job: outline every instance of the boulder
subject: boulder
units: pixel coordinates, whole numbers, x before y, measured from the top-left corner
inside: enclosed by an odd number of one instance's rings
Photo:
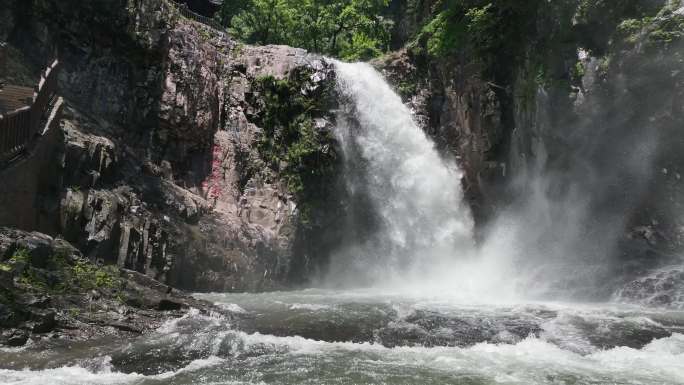
[[[55,311],[46,311],[44,312],[34,312],[31,317],[34,324],[32,330],[33,333],[47,333],[53,331],[57,325],[57,322],[55,318]]]
[[[18,331],[5,340],[5,345],[12,347],[17,347],[24,346],[27,342],[29,338],[29,334],[27,332],[23,331]]]

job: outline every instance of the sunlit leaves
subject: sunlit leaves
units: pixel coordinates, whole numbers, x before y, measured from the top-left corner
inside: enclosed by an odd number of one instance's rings
[[[229,24],[231,32],[236,36],[249,43],[264,44],[285,44],[305,48],[313,52],[354,60],[371,58],[380,54],[389,48],[391,21],[383,17],[382,13],[388,5],[388,0],[248,0],[240,6],[230,5],[237,0],[225,2],[221,14],[225,24]]]

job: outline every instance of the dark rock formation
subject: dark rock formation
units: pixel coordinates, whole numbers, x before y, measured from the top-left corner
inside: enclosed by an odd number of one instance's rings
[[[330,84],[329,65],[302,50],[285,47],[251,47],[237,44],[223,33],[182,17],[173,2],[157,0],[123,4],[84,5],[77,2],[35,1],[23,4],[11,2],[6,35],[13,49],[32,54],[23,63],[26,68],[57,47],[65,67],[60,86],[67,105],[61,127],[65,144],[51,160],[63,168],[51,174],[60,179],[54,188],[39,191],[51,195],[60,214],[57,227],[40,229],[73,242],[89,259],[137,271],[174,286],[195,290],[255,290],[282,287],[291,277],[291,265],[303,265],[294,259],[293,247],[306,248],[302,243],[310,227],[300,226],[300,205],[307,203],[286,185],[280,171],[266,163],[257,148],[265,129],[253,123],[266,107],[254,87],[265,76],[288,81],[305,91],[318,88],[317,83]],[[16,222],[4,224],[35,230],[35,225]]]
[[[105,335],[136,335],[156,328],[166,319],[184,314],[191,307],[205,313],[220,311],[208,303],[194,299],[174,289],[137,272],[94,264],[87,259],[74,247],[62,239],[51,237],[41,233],[0,228],[0,273],[2,277],[0,289],[0,343],[15,346],[23,345],[29,338],[38,342],[44,339],[59,338],[73,340],[80,340]]]
[[[487,58],[466,43],[441,57],[428,53],[423,39],[407,40],[435,15],[430,2],[397,1],[395,6],[411,11],[397,16],[396,40],[408,42],[407,47],[376,62],[414,111],[418,121],[447,156],[455,157],[465,172],[463,184],[482,237],[502,212],[529,225],[518,237],[534,239],[526,261],[533,267],[551,261],[556,265],[594,266],[590,272],[602,288],[591,287],[585,295],[609,297],[612,289],[633,278],[632,287],[648,283],[651,269],[681,262],[682,244],[682,213],[681,150],[683,113],[682,102],[683,3],[676,1],[647,2],[612,7],[610,16],[600,11],[602,5],[565,2],[554,4],[530,3],[536,22],[525,29],[515,23],[511,34],[493,37],[504,48]]]

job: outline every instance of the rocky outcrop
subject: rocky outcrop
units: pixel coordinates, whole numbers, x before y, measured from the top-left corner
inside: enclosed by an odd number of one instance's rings
[[[204,290],[230,290],[275,288],[290,280],[290,268],[296,263],[294,249],[301,233],[299,205],[303,203],[288,187],[281,174],[267,163],[257,147],[265,135],[264,128],[255,123],[266,108],[255,86],[259,80],[268,77],[293,82],[302,93],[310,92],[319,83],[328,81],[330,68],[320,60],[310,56],[303,50],[280,46],[240,47],[239,53],[233,55],[224,83],[225,94],[222,101],[222,127],[213,135],[210,168],[195,190],[211,203],[212,214],[203,218],[198,224],[201,233],[208,237],[200,243],[202,248],[185,253],[186,257],[178,263],[174,280],[182,287],[194,287]],[[295,77],[303,68],[308,74],[300,85]],[[197,271],[194,275],[187,271]]]
[[[535,25],[526,34],[521,45],[513,35],[497,37],[505,51],[494,56],[496,66],[491,66],[491,58],[478,56],[477,47],[462,46],[443,56],[430,55],[420,37],[398,52],[376,63],[396,86],[428,134],[434,137],[446,156],[455,156],[465,173],[463,183],[481,229],[487,230],[495,213],[510,208],[507,213],[523,223],[537,223],[527,228],[519,237],[535,239],[536,247],[550,241],[553,247],[540,246],[546,262],[556,257],[559,264],[611,266],[611,272],[597,280],[620,286],[613,278],[635,279],[664,264],[676,263],[676,255],[682,252],[682,227],[681,160],[682,114],[682,22],[680,1],[661,1],[626,7],[615,6],[608,18],[602,10],[605,5],[587,3],[578,8],[573,2],[535,5]],[[411,18],[425,19],[425,12],[418,11],[400,19],[403,30],[416,30]],[[558,238],[547,239],[549,234],[563,234],[561,243]],[[398,1],[406,7],[414,3]]]
[[[258,145],[267,133],[259,118],[269,107],[261,95],[260,80],[267,77],[288,82],[304,94],[314,95],[322,84],[330,84],[330,66],[302,50],[283,46],[252,47],[234,43],[227,35],[183,17],[173,3],[164,0],[111,3],[101,7],[48,0],[11,8],[28,27],[20,40],[9,41],[13,48],[38,55],[58,46],[64,69],[60,84],[67,106],[61,125],[65,143],[54,163],[62,165],[59,187],[52,189],[59,213],[58,227],[50,230],[50,234],[61,234],[92,260],[139,272],[173,286],[196,290],[257,290],[281,287],[289,282],[291,268],[296,264],[294,248],[308,248],[302,239],[312,232],[312,225],[302,226],[301,209],[305,198],[291,189],[282,170],[266,161]],[[317,130],[329,130],[332,118],[326,118]]]
[[[0,228],[0,273],[2,277],[0,285],[0,343],[11,346],[23,346],[29,339],[35,342],[57,338],[72,340],[83,340],[104,335],[132,336],[154,329],[169,317],[178,317],[190,308],[207,313],[213,312],[219,314],[220,310],[203,301],[199,301],[137,272],[94,264],[82,256],[81,252],[63,239],[51,237],[41,233]]]

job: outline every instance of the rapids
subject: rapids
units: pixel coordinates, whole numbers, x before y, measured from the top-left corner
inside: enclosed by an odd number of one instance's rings
[[[197,294],[233,311],[232,321],[191,312],[183,318],[168,322],[154,334],[128,341],[91,341],[87,343],[56,344],[46,351],[30,347],[2,351],[4,359],[0,364],[0,384],[169,384],[556,384],[683,384],[684,377],[684,312],[615,304],[512,303],[462,303],[441,297],[414,297],[401,293],[379,293],[375,290],[355,290],[339,291],[309,289],[304,291],[255,294]]]

